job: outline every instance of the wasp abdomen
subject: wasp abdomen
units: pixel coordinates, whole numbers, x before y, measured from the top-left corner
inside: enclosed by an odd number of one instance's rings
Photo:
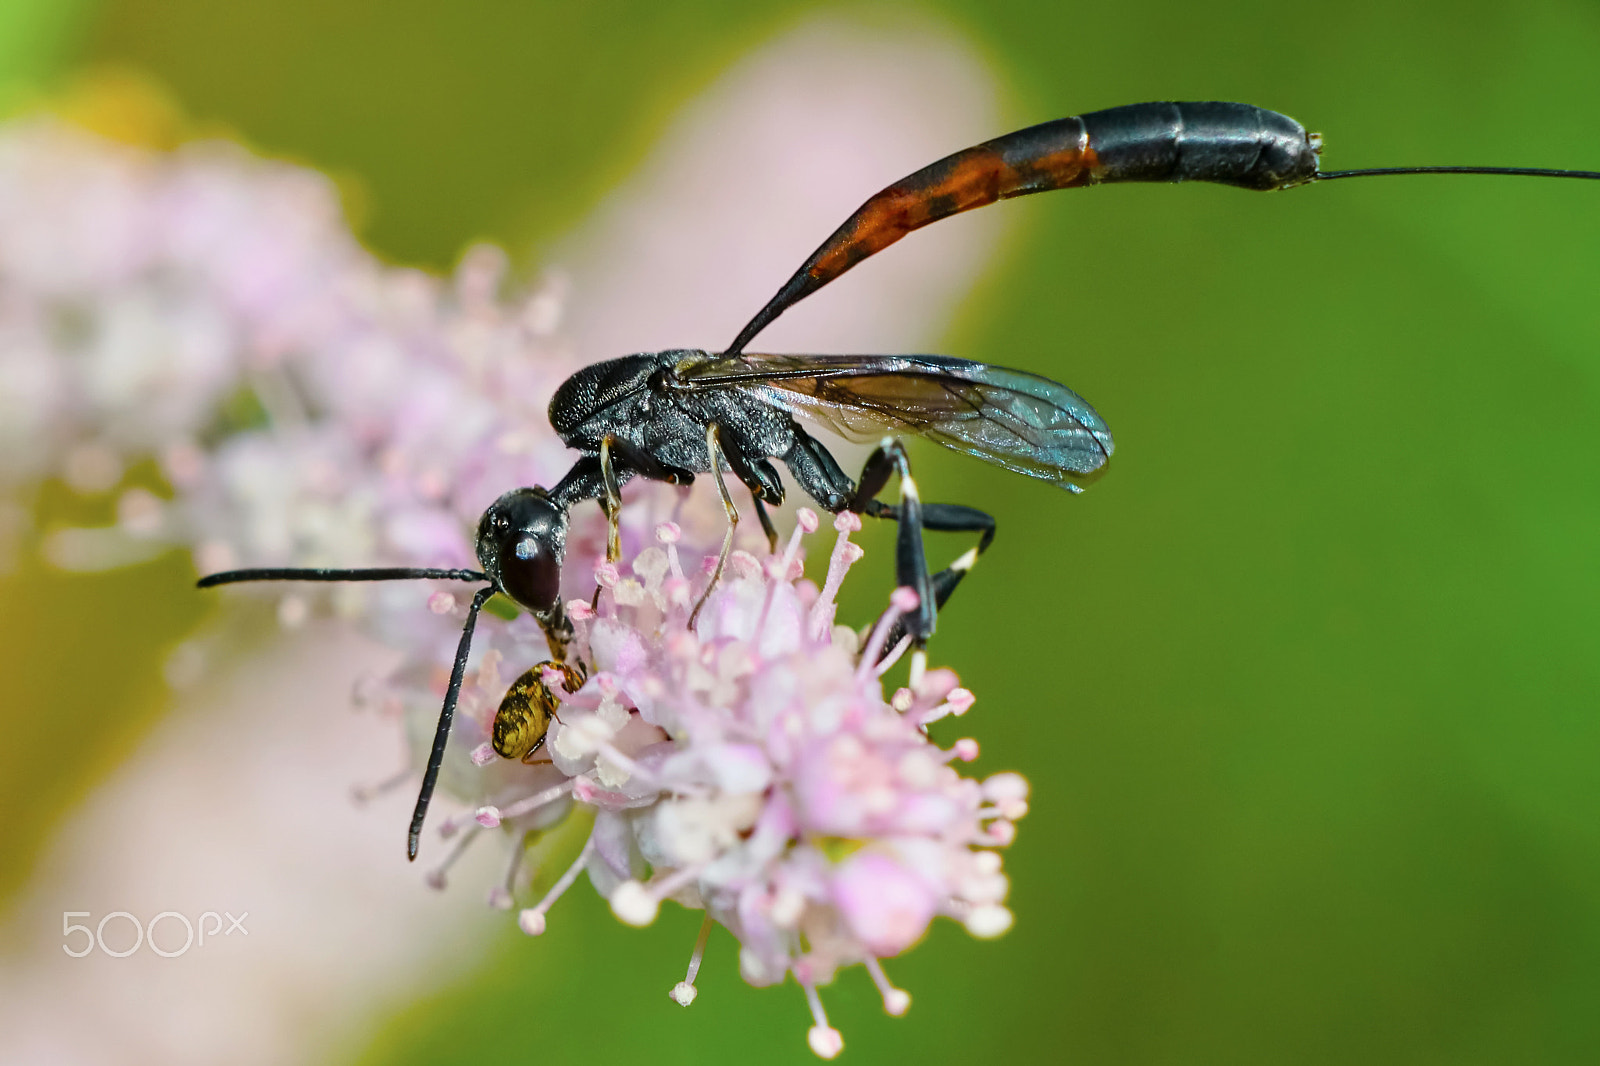
[[[1290,117],[1250,105],[1225,102],[1158,102],[1124,106],[1060,119],[1023,129],[958,152],[918,170],[871,197],[814,253],[740,333],[726,353],[733,356],[788,307],[916,229],[949,216],[1005,199],[1037,192],[1115,182],[1210,182],[1257,190],[1280,189],[1316,180],[1319,141]]]
[[[1166,102],[1139,104],[1088,113],[1080,117],[1089,151],[1094,155],[1092,183],[1127,181],[1211,182],[1260,191],[1280,189],[1316,179],[1319,142],[1291,117],[1250,105],[1225,102]],[[1029,129],[998,140],[1027,140]]]

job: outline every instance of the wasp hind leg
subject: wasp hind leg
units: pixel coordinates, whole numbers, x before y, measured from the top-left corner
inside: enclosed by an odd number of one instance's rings
[[[935,630],[938,600],[928,567],[922,537],[924,518],[920,496],[902,441],[886,437],[867,459],[846,509],[876,517],[893,518],[899,524],[896,546],[896,578],[899,585],[912,588],[917,594],[918,601],[915,607],[900,616],[897,623],[912,639],[914,652],[912,661],[913,681],[920,679],[925,660],[924,646]],[[884,504],[875,498],[887,485],[890,476],[897,473],[900,480],[900,501],[897,508]]]
[[[980,534],[979,543],[965,552],[946,568],[932,575],[930,580],[936,613],[942,610],[955,589],[975,565],[978,558],[992,542],[996,528],[995,520],[985,512],[961,505],[937,504],[922,504],[922,528],[945,532],[974,532]],[[889,654],[908,634],[907,617],[902,615],[892,626],[885,641],[883,655]],[[899,521],[898,508],[882,504],[879,517]]]
[[[797,428],[794,447],[783,459],[802,488],[832,513],[849,510],[899,523],[896,556],[897,584],[913,588],[920,598],[917,608],[895,620],[884,649],[891,650],[909,634],[914,644],[913,676],[919,678],[926,660],[922,650],[935,628],[937,613],[994,538],[996,521],[983,511],[959,505],[922,504],[902,442],[886,438],[865,462],[859,482],[852,483],[825,447]],[[979,544],[937,574],[929,574],[921,533],[924,528],[940,531],[980,533]],[[901,500],[896,506],[875,499],[896,472],[901,477]]]

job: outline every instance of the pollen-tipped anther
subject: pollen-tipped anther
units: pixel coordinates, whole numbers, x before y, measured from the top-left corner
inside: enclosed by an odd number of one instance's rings
[[[974,907],[963,917],[963,923],[969,934],[982,939],[990,939],[1002,935],[1010,929],[1014,919],[1011,911],[1003,906],[996,904],[987,904]]]
[[[683,1007],[688,1007],[698,995],[694,983],[703,959],[713,920],[708,914],[702,922],[687,970],[685,979],[677,983],[669,993],[669,997]]]
[[[807,1038],[811,1050],[821,1058],[830,1060],[836,1057],[843,1049],[842,1033],[830,1026],[814,984],[803,979],[801,983],[815,1023],[808,1031]]]
[[[874,957],[868,957],[863,963],[880,993],[886,1013],[896,1017],[904,1015],[908,1009],[911,1001],[909,993],[892,985],[888,980],[878,959]]]
[[[558,899],[576,880],[587,864],[595,848],[594,836],[592,832],[573,864],[562,875],[535,907],[523,910],[519,916],[519,925],[525,933],[531,936],[541,935],[546,927],[545,915]]]

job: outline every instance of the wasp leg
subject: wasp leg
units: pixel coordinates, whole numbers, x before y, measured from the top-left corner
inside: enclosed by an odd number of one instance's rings
[[[649,479],[680,485],[692,484],[696,475],[692,470],[663,462],[650,452],[614,434],[607,434],[602,441],[603,452],[609,452],[618,469]]]
[[[956,588],[975,564],[979,555],[992,543],[996,529],[995,520],[987,513],[963,505],[923,504],[922,523],[924,529],[951,532],[976,532],[981,534],[978,544],[964,553],[948,567],[933,575],[931,580],[936,611],[942,611]],[[904,617],[894,622],[883,645],[885,656],[897,646],[907,633]],[[885,504],[880,517],[898,520],[898,510]]]
[[[856,489],[854,482],[844,473],[828,450],[798,426],[791,426],[794,442],[789,451],[782,457],[797,485],[827,511],[836,514],[845,510]]]
[[[897,581],[917,590],[921,601],[916,611],[896,621],[885,647],[891,650],[909,631],[919,650],[932,633],[937,613],[993,538],[996,525],[991,515],[961,505],[921,504],[901,443],[887,439],[866,462],[859,484],[851,481],[824,446],[795,426],[794,444],[783,459],[799,486],[832,513],[849,510],[900,522],[897,546]],[[981,533],[979,546],[930,578],[921,540],[921,529]],[[902,478],[902,502],[898,507],[874,499],[897,470]]]
[[[917,607],[901,617],[918,650],[922,647],[935,630],[937,611],[935,593],[922,541],[923,510],[918,491],[903,444],[898,439],[885,438],[866,461],[847,509],[877,517],[894,517],[899,527],[896,550],[896,581],[917,591],[919,600]],[[901,494],[899,506],[893,509],[875,498],[895,472],[899,474]]]
[[[865,462],[859,481],[852,483],[826,449],[797,426],[793,428],[794,443],[783,459],[800,486],[833,514],[847,510],[879,517],[891,517],[899,522],[896,556],[897,582],[914,589],[919,595],[919,604],[907,617],[908,627],[919,647],[933,634],[936,620],[936,597],[922,545],[922,505],[902,443],[887,437]],[[897,509],[874,499],[896,471],[901,478],[901,503]]]
[[[722,466],[726,461],[732,469],[732,464],[722,442],[720,426],[714,421],[707,424],[706,439],[710,469],[718,489],[729,522],[715,568],[711,576],[710,581],[691,612],[688,623],[690,630],[694,629],[701,610],[720,579],[729,556],[739,517],[722,472]]]
[[[603,494],[598,500],[608,522],[607,561],[615,563],[620,559],[620,485],[629,472],[650,479],[681,485],[692,483],[695,476],[692,471],[661,462],[655,456],[614,434],[607,433],[602,439],[599,462]]]
[[[608,437],[602,444],[601,455],[581,457],[549,493],[549,498],[559,506],[569,509],[579,502],[591,499],[597,500],[608,521],[608,559],[613,539],[619,535],[613,517],[620,504],[620,486],[633,476],[634,470],[612,463],[610,455],[614,442]],[[609,500],[618,500],[614,506]]]
[[[753,506],[769,544],[769,549],[772,554],[777,554],[779,539],[778,533],[767,511],[760,495],[752,491]]]
[[[612,434],[603,436],[598,456],[581,458],[549,494],[552,500],[567,508],[585,499],[596,499],[608,521],[607,560],[615,563],[620,557],[620,486],[635,475],[676,484],[691,484],[695,476],[692,471],[661,462],[647,452]]]
[[[611,457],[612,447],[617,438],[607,433],[601,443],[599,458],[603,494],[598,500],[607,522],[606,561],[614,563],[620,559],[620,483]]]
[[[408,834],[408,858],[414,861],[418,851],[421,831],[442,764],[464,676],[477,617],[484,604],[496,592],[492,586],[478,590],[470,604],[453,665],[443,704]]]
[[[751,458],[738,440],[731,437],[723,443],[723,453],[733,473],[751,492],[754,507],[772,553],[776,554],[779,540],[777,531],[764,506],[765,501],[781,504],[785,496],[781,481],[770,461],[763,458]]]
[[[734,474],[750,491],[757,516],[769,543],[770,552],[776,554],[778,545],[778,533],[764,505],[767,500],[780,505],[785,496],[781,481],[769,460],[749,457],[738,439],[730,435],[722,444],[723,455]]]

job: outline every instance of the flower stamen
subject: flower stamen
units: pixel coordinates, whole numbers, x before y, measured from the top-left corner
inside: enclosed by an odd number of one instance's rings
[[[614,890],[609,901],[615,915],[625,923],[636,926],[644,926],[653,923],[659,911],[660,902],[669,897],[684,885],[698,877],[707,864],[701,863],[683,867],[658,880],[647,884],[634,880],[624,881]]]
[[[861,530],[861,520],[857,514],[844,510],[837,515],[833,524],[839,535],[830,556],[829,569],[822,589],[808,619],[812,639],[821,641],[827,634],[837,610],[835,599],[848,568],[864,556],[864,549],[849,540],[850,533]]]
[[[654,784],[657,779],[638,763],[623,753],[609,742],[603,742],[597,745],[598,756],[610,764],[612,769],[622,772],[625,776],[624,781],[635,781],[646,784]]]
[[[490,907],[499,910],[510,910],[514,904],[515,883],[526,853],[532,831],[526,831],[519,836],[511,851],[511,855],[502,884],[491,888],[488,901]]]
[[[901,658],[912,642],[911,637],[908,635],[903,637],[883,658],[877,665],[875,669],[875,676],[882,677]]]
[[[843,1045],[842,1034],[829,1025],[819,996],[814,985],[809,981],[801,981],[815,1024],[808,1030],[807,1039],[811,1050],[821,1058],[830,1060],[834,1058],[842,1051]]]
[[[540,936],[546,929],[545,915],[574,882],[585,867],[596,845],[592,831],[577,858],[535,906],[524,910],[519,914],[518,924],[527,935]]]
[[[502,821],[524,816],[570,793],[573,787],[573,780],[569,779],[547,789],[497,810],[499,817]]]
[[[668,996],[683,1007],[688,1007],[698,995],[694,983],[701,965],[714,919],[708,914],[702,922],[686,973],[686,978],[673,987]]]
[[[759,642],[779,586],[787,583],[789,574],[797,558],[802,537],[818,527],[818,518],[814,511],[803,507],[797,510],[797,523],[781,556],[768,571],[769,582],[761,610],[753,634],[753,641]]]
[[[480,827],[475,825],[456,842],[444,859],[426,875],[425,881],[428,886],[436,890],[442,890],[446,887],[448,870],[457,862],[480,831]]]
[[[856,676],[858,681],[865,681],[870,677],[892,626],[899,617],[916,608],[920,601],[917,592],[908,586],[899,586],[890,595],[890,606],[877,620],[862,651]]]
[[[404,767],[389,777],[370,785],[358,785],[353,788],[351,794],[353,802],[359,805],[363,805],[396,789],[413,778],[413,771],[408,767]]]
[[[902,1016],[908,1010],[911,999],[910,994],[892,985],[888,980],[877,957],[868,956],[864,961],[864,965],[882,997],[885,1011],[892,1016]]]

